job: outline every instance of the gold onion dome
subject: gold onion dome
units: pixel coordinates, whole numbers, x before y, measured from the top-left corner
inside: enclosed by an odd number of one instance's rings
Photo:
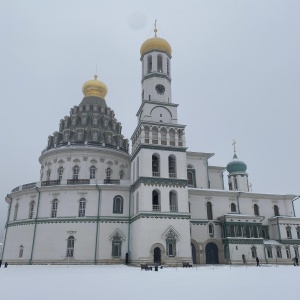
[[[98,75],[94,75],[94,79],[93,80],[89,80],[84,83],[82,89],[82,91],[85,97],[96,96],[94,97],[99,97],[103,99],[104,99],[107,93],[107,86],[102,82],[97,80]]]
[[[140,49],[140,53],[142,57],[146,52],[148,52],[152,50],[160,50],[166,52],[170,57],[172,53],[172,49],[169,43],[164,39],[157,37],[157,33],[156,24],[155,22],[155,27],[154,31],[155,35],[154,37],[146,40],[142,45]]]

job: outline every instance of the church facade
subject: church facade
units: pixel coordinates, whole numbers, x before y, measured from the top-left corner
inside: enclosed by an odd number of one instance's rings
[[[171,81],[171,69],[172,49],[167,41],[158,37],[155,28],[155,36],[145,41],[141,46],[142,82],[142,100],[137,112],[138,124],[131,137],[132,148],[129,152],[129,142],[122,134],[122,125],[117,120],[113,111],[106,103],[107,86],[96,78],[85,82],[82,89],[84,96],[80,104],[71,108],[69,115],[60,120],[58,130],[48,137],[48,142],[39,159],[41,168],[39,181],[22,185],[13,189],[5,199],[9,207],[3,246],[2,260],[9,263],[22,264],[124,264],[155,263],[172,266],[187,262],[197,264],[242,263],[255,263],[256,257],[265,263],[291,263],[292,257],[299,257],[300,235],[300,219],[295,216],[293,202],[298,198],[294,195],[282,195],[254,193],[250,191],[246,164],[238,159],[235,150],[233,158],[226,167],[210,166],[209,159],[215,154],[187,151],[188,142],[185,138],[185,125],[179,122],[177,111],[178,105],[172,102]],[[224,171],[228,171],[228,189],[224,184]]]

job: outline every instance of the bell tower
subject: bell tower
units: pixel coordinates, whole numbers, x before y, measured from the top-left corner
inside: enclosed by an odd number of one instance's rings
[[[132,263],[166,263],[171,265],[181,261],[191,261],[190,234],[189,222],[190,218],[188,203],[187,171],[185,139],[185,125],[178,124],[177,115],[178,104],[173,104],[171,96],[171,58],[172,50],[170,44],[164,39],[158,37],[155,22],[154,37],[147,40],[141,45],[142,79],[142,102],[136,115],[138,123],[131,139],[132,143],[131,173],[132,183],[131,208],[131,226],[132,235],[130,255]]]

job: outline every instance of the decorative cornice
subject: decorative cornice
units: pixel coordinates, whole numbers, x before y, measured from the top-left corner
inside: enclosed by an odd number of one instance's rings
[[[286,245],[300,245],[300,240],[298,239],[296,240],[291,239],[287,240],[278,240],[279,243]]]
[[[171,79],[167,74],[156,72],[152,73],[149,73],[145,75],[144,76],[141,81],[142,84],[145,80],[155,77],[158,78],[162,78],[167,79],[171,84]]]
[[[246,239],[241,239],[225,238],[227,239],[222,239],[222,243],[225,244],[263,244],[263,239],[252,239],[254,238]]]
[[[169,146],[156,145],[146,144],[140,144],[136,149],[134,153],[131,157],[131,161],[133,161],[136,156],[141,149],[145,149],[160,150],[176,152],[186,152],[187,148],[188,147],[184,147],[178,146],[179,147]]]
[[[154,212],[140,212],[131,218],[130,221],[132,223],[142,218],[142,219],[146,218],[155,219],[183,219],[190,220],[190,214],[188,213],[181,213],[183,212],[176,213],[156,212],[158,211]]]
[[[134,191],[138,185],[143,184],[146,186],[170,187],[183,188],[187,187],[188,183],[188,180],[182,179],[176,179],[151,177],[141,177],[132,185]]]

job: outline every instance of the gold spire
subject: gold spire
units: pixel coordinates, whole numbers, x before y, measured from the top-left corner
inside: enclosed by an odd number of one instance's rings
[[[154,32],[156,38],[157,36],[157,30],[156,26],[157,20],[155,20],[154,27]]]

